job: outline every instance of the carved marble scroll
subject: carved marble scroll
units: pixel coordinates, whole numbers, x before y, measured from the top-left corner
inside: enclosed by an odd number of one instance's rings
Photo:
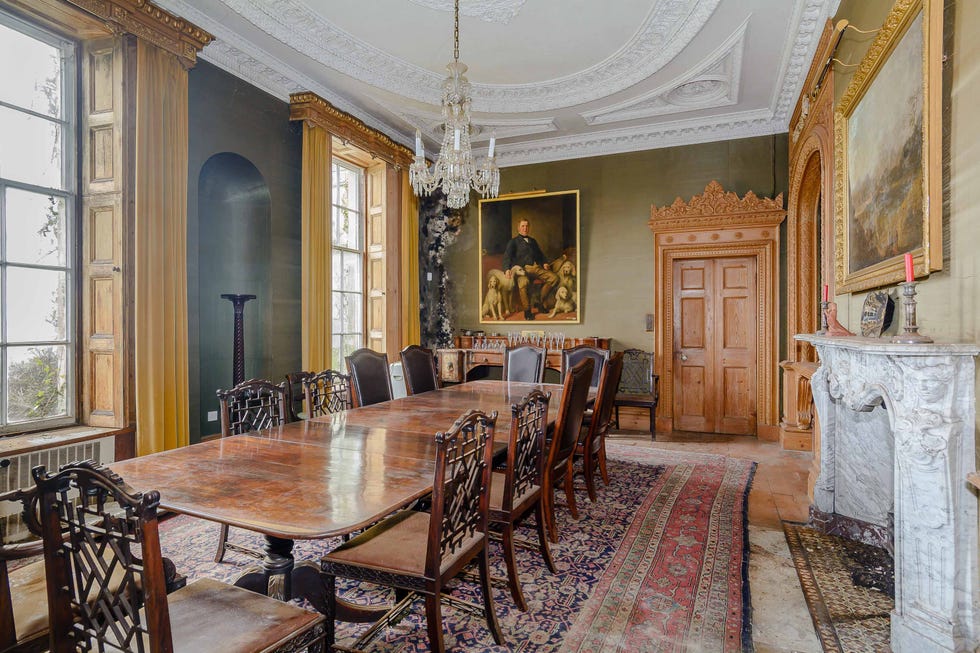
[[[838,338],[806,335],[797,337],[815,345],[822,364],[810,381],[821,429],[820,470],[813,489],[814,513],[863,521],[887,530],[894,515],[896,605],[891,617],[891,646],[893,651],[973,651],[980,642],[980,626],[978,622],[977,501],[964,479],[975,466],[975,415],[974,358],[980,350],[976,345],[903,345],[863,338]]]

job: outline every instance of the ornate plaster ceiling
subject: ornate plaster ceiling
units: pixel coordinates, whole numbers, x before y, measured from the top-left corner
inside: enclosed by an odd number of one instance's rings
[[[473,143],[485,142],[496,131],[498,164],[506,166],[784,132],[825,20],[835,13],[839,0],[472,0],[461,0],[460,60],[468,65],[473,91]],[[375,0],[356,2],[333,0],[157,0],[161,6],[196,23],[217,36],[200,57],[287,101],[289,93],[309,89],[406,145],[412,145],[415,127],[422,129],[430,151],[441,140],[439,98],[446,65],[452,58],[452,0]]]

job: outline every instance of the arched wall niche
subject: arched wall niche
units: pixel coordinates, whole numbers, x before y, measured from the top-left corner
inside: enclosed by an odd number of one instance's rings
[[[789,180],[787,223],[787,278],[786,359],[779,364],[783,371],[781,389],[783,410],[779,426],[782,448],[809,451],[814,449],[813,411],[810,378],[816,368],[816,354],[811,344],[795,341],[794,336],[801,333],[815,333],[820,327],[820,306],[822,286],[827,284],[830,295],[834,296],[833,261],[833,179],[834,169],[833,122],[834,82],[833,65],[824,69],[835,32],[829,20],[824,30],[790,125]]]
[[[216,431],[217,425],[207,421],[207,413],[216,404],[215,391],[232,385],[233,307],[230,301],[221,298],[222,294],[254,294],[257,298],[246,303],[244,311],[245,363],[245,378],[269,377],[268,353],[270,349],[267,327],[272,321],[272,300],[270,293],[272,243],[271,196],[264,177],[253,163],[243,156],[230,152],[222,152],[209,157],[202,166],[198,177],[199,313],[201,432],[205,434]]]

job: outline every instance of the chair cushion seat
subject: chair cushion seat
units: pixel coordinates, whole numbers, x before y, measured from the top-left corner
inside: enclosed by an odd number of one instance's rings
[[[324,620],[322,615],[231,585],[207,578],[201,578],[170,594],[168,598],[172,634],[175,652],[192,651],[220,650],[224,653],[251,653],[274,650],[300,633],[308,630]]]
[[[621,393],[616,395],[615,401],[615,405],[630,407],[649,407],[658,403],[658,397],[651,393],[643,394],[629,394]]]
[[[39,560],[9,572],[9,582],[17,641],[24,642],[48,631],[49,625],[45,569],[43,560]],[[110,580],[109,589],[113,591],[117,590],[122,580],[123,571],[118,565]],[[111,554],[106,553],[104,557],[109,558]]]
[[[17,641],[24,641],[47,631],[49,626],[45,576],[44,561],[40,560],[9,572],[9,582]]]
[[[382,521],[324,556],[323,562],[366,568],[378,571],[418,577],[425,577],[425,563],[430,517],[428,513],[404,510]],[[457,562],[461,554],[470,550],[485,535],[477,533],[462,542],[454,554],[443,556],[440,571],[444,572]]]
[[[504,489],[506,481],[506,473],[495,471],[491,475],[491,489],[489,503],[489,508],[492,513],[500,513],[502,510]],[[533,501],[537,492],[540,488],[536,485],[532,485],[526,489],[520,496],[514,498],[513,505],[513,511],[516,513],[520,512],[524,504]]]

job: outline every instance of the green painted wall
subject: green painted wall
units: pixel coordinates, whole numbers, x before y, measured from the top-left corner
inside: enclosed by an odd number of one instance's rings
[[[231,387],[233,312],[231,302],[220,298],[221,293],[251,293],[259,296],[245,305],[246,378],[261,377],[280,382],[286,373],[301,370],[300,290],[301,286],[301,130],[289,121],[289,105],[206,62],[201,62],[189,72],[188,260],[189,417],[191,441],[197,441],[201,435],[219,432],[219,423],[207,421],[207,412],[217,410],[216,389]],[[244,158],[256,169],[260,179],[242,167],[227,166],[201,188],[201,172],[207,162],[238,157],[213,157],[227,152]]]
[[[653,333],[645,331],[645,315],[654,311],[654,259],[653,236],[647,224],[652,206],[670,204],[679,196],[686,200],[702,192],[709,182],[717,179],[726,189],[743,195],[750,190],[763,197],[787,192],[787,134],[778,135],[506,168],[501,171],[501,194],[543,189],[550,191],[580,189],[581,255],[580,287],[583,302],[582,323],[542,326],[525,324],[504,328],[499,325],[485,325],[488,331],[499,332],[539,329],[564,332],[567,336],[601,336],[614,338],[614,348],[636,347],[653,350]],[[483,328],[479,323],[478,213],[476,201],[470,201],[459,237],[446,259],[457,313],[457,328]]]

